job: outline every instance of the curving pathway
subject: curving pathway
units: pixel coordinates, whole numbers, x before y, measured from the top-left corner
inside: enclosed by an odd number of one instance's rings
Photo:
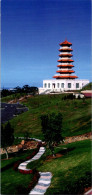
[[[40,177],[37,184],[34,188],[29,194],[37,194],[35,195],[40,194],[44,194],[49,186],[50,186],[52,175],[50,172],[39,172],[40,176]]]
[[[35,160],[37,160],[42,156],[45,151],[45,148],[44,147],[40,147],[39,152],[31,159],[24,162],[19,165],[18,169],[20,170],[24,170],[28,171],[31,170],[26,168],[27,164]]]
[[[35,195],[40,194],[44,194],[49,186],[50,186],[52,175],[50,172],[39,172],[40,176],[40,177],[37,184],[33,189],[34,190],[31,190],[29,194],[37,194]],[[45,151],[45,148],[44,147],[40,147],[40,148],[37,154],[31,159],[24,162],[20,164],[18,168],[20,172],[22,170],[23,171],[24,170],[29,172],[30,171],[32,170],[26,168],[27,164],[35,160],[37,160],[42,156]]]

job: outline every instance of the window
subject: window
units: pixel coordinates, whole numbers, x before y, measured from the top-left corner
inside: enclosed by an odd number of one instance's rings
[[[79,83],[76,83],[76,88],[79,88]]]
[[[61,88],[64,88],[64,83],[61,83]]]
[[[52,88],[55,88],[55,83],[53,83],[52,86]]]
[[[50,88],[50,83],[48,83],[48,88]]]
[[[46,82],[44,85],[44,88],[48,87],[47,86]]]
[[[57,87],[59,88],[59,83],[57,83]]]
[[[68,88],[71,88],[71,83],[68,83]]]

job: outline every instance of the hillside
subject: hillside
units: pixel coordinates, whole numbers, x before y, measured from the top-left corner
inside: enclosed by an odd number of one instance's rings
[[[90,83],[83,87],[82,90],[92,90],[92,82],[90,82]]]
[[[71,136],[83,134],[91,131],[91,108],[90,110],[91,104],[91,99],[84,99],[86,100],[80,99],[71,99],[65,98],[65,95],[47,95],[43,96],[36,96],[26,99],[25,102],[21,102],[28,107],[28,111],[17,116],[10,121],[15,130],[15,135],[18,136],[23,136],[26,131],[28,131],[30,136],[32,137],[44,139],[41,131],[41,122],[40,118],[41,114],[45,113],[56,112],[61,112],[63,117],[63,135],[64,137],[69,136]]]
[[[41,114],[45,113],[56,112],[61,112],[63,117],[63,128],[62,133],[65,138],[65,142],[54,149],[56,155],[53,159],[50,151],[47,147],[45,153],[40,159],[29,163],[27,168],[29,169],[36,170],[40,172],[46,172],[51,171],[52,177],[51,184],[45,194],[75,194],[77,195],[82,194],[91,188],[91,144],[89,135],[91,130],[91,98],[85,99],[70,99],[70,95],[44,95],[42,96],[33,96],[28,98],[24,100],[23,104],[28,107],[28,111],[17,116],[10,121],[10,122],[14,128],[15,132],[15,136],[24,136],[25,132],[29,132],[29,136],[44,140],[41,130],[41,122],[40,118]],[[2,194],[30,194],[27,190],[29,185],[33,182],[33,174],[22,174],[17,171],[13,170],[11,163],[17,160],[23,159],[27,157],[29,158],[30,153],[32,153],[32,150],[28,151],[22,151],[18,154],[8,160],[2,160],[2,167],[6,169],[2,173]],[[6,166],[9,165],[9,168]],[[89,139],[87,140],[83,138]]]

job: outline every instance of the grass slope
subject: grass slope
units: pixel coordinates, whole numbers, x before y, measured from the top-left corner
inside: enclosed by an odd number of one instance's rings
[[[92,82],[90,82],[90,83],[83,87],[82,90],[92,90]]]
[[[19,115],[11,120],[12,127],[13,125],[14,127],[16,136],[23,136],[26,131],[28,131],[30,136],[41,139],[43,139],[43,136],[41,130],[41,122],[40,118],[41,114],[45,113],[56,112],[61,112],[63,117],[63,136],[70,136],[82,134],[86,133],[91,131],[91,101],[90,99],[86,99],[85,102],[81,99],[74,99],[72,100],[68,99],[64,100],[64,95],[47,95],[43,96],[38,96],[32,97],[26,100],[26,102],[24,103],[29,109],[28,111]]]
[[[35,168],[37,167],[39,171],[44,172],[44,171],[48,172],[49,171],[51,172],[53,176],[51,182],[51,184],[46,193],[47,194],[78,194],[84,191],[84,188],[87,187],[91,186],[91,144],[90,140],[84,140],[86,141],[81,141],[65,145],[62,146],[62,145],[57,148],[56,149],[56,153],[58,153],[65,154],[63,156],[59,158],[51,159],[49,161],[45,160],[49,153],[50,154],[48,150],[44,155],[41,160],[39,160],[36,162],[30,162],[32,163],[28,164],[28,168]],[[68,148],[68,152],[64,153],[64,148]]]
[[[11,158],[7,160],[1,160],[1,167],[4,168],[5,168],[5,170],[2,171],[1,178],[1,194],[18,194],[18,190],[20,187],[21,185],[21,188],[25,188],[23,187],[27,188],[29,184],[33,177],[33,175],[32,174],[24,175],[20,173],[17,170],[17,173],[14,169],[13,171],[13,165],[6,169],[7,165],[8,166],[15,162],[18,162],[16,161],[24,159],[28,156],[34,151],[32,150],[28,150],[26,151],[25,151],[16,155],[16,156]],[[2,158],[6,157],[4,156],[6,155],[2,155]]]
[[[41,126],[40,115],[43,113],[57,112],[61,112],[63,117],[63,136],[70,136],[82,134],[91,131],[91,100],[89,99],[84,100],[80,99],[76,99],[72,100],[68,99],[64,100],[64,95],[46,95],[44,96],[36,96],[26,100],[27,101],[23,103],[30,109],[28,111],[14,118],[10,121],[15,131],[15,136],[23,136],[26,131],[28,131],[31,137],[39,138],[40,139],[44,139],[41,131]],[[50,153],[47,149],[46,153],[40,159],[28,165],[31,168],[36,168],[40,171],[51,171],[53,175],[51,185],[49,189],[47,190],[46,194],[77,194],[83,192],[84,188],[90,186],[91,182],[91,147],[90,140],[87,140],[59,146],[56,150],[56,153],[61,153],[65,150],[62,148],[67,147],[69,151],[62,156],[62,157],[48,161],[46,160],[46,156],[50,154]],[[2,172],[1,183],[2,181],[2,194],[17,194],[17,189],[19,185],[27,187],[32,178],[31,179],[31,175],[23,175],[15,171],[11,168]],[[2,166],[5,166],[15,160],[15,159],[9,159],[9,161],[2,161]]]
[[[27,168],[34,169],[36,168],[39,172],[46,172],[50,171],[51,172],[53,177],[52,176],[51,184],[46,193],[47,195],[52,194],[79,194],[83,192],[85,187],[87,187],[86,188],[91,186],[91,141],[89,140],[85,140],[83,141],[75,142],[75,143],[59,145],[55,150],[55,153],[58,153],[64,155],[58,158],[47,160],[47,156],[51,154],[49,150],[47,149],[43,156],[38,160],[35,161],[28,164]],[[1,179],[1,183],[2,189],[1,187],[2,194],[18,194],[18,190],[23,188],[27,188],[32,179],[33,176],[29,174],[28,175],[24,175],[18,172],[14,172],[13,167],[2,172]],[[11,159],[2,161],[2,167],[5,167],[13,162],[17,161],[15,160],[23,159],[30,154],[31,151],[25,151],[27,152]],[[67,150],[64,149],[67,148]],[[22,193],[23,195],[23,190]]]

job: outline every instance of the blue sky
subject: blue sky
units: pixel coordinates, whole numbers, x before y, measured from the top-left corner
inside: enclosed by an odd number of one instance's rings
[[[44,79],[51,79],[56,74],[58,62],[57,63],[59,52],[59,43],[64,41],[67,38],[68,41],[72,43],[74,66],[75,74],[81,79],[88,79],[91,81],[91,0],[2,0],[1,5],[1,86],[5,88],[8,87],[14,87],[19,86],[21,87],[26,84],[33,86],[41,87]]]

